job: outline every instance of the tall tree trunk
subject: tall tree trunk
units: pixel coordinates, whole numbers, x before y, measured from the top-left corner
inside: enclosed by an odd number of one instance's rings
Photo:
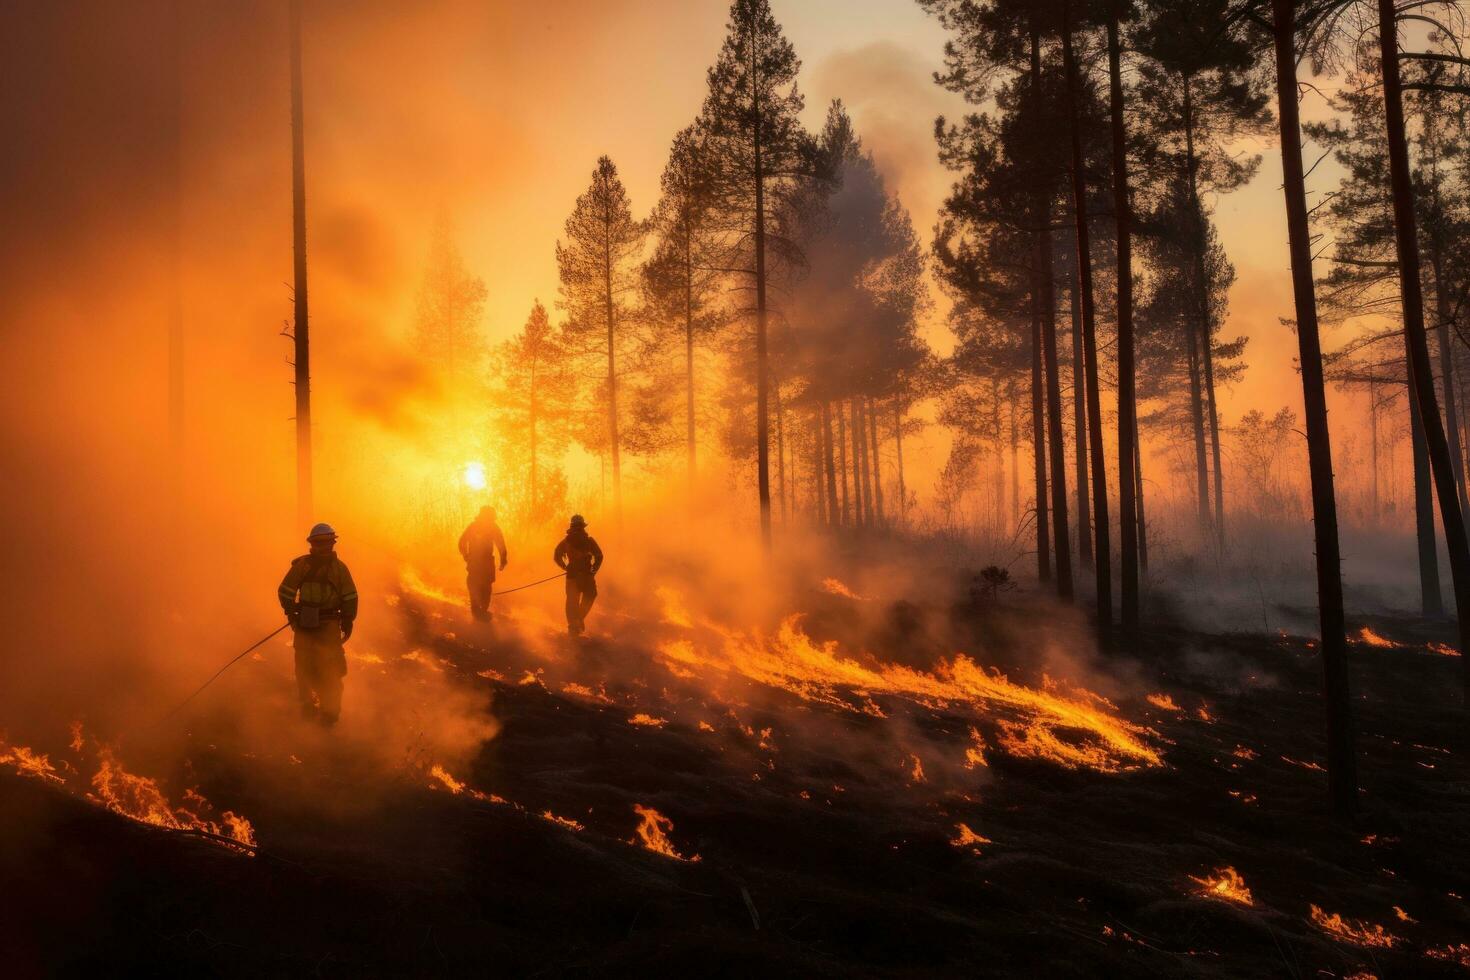
[[[1016,385],[1013,377],[1008,384],[1008,410],[1010,465],[1010,499],[1009,522],[1014,531],[1012,535],[1019,536],[1020,504],[1020,482],[1018,454],[1019,431]]]
[[[168,254],[169,258],[168,339],[168,379],[169,477],[171,501],[175,513],[181,513],[184,500],[184,430],[185,408],[184,338],[182,300],[182,209],[183,187],[182,162],[183,99],[183,0],[172,0],[170,7],[170,35],[167,53],[172,102],[168,164]]]
[[[1136,518],[1137,522],[1139,570],[1141,574],[1146,573],[1148,568],[1148,539],[1143,476],[1141,462],[1141,440],[1138,435],[1137,427],[1135,425],[1134,434],[1133,454],[1135,478],[1135,492],[1137,508]]]
[[[833,436],[831,423],[830,402],[824,400],[821,404],[822,449],[825,460],[828,524],[835,525],[846,521],[839,510],[837,500],[836,477],[833,455]],[[845,504],[845,484],[844,486],[844,506]]]
[[[537,395],[537,382],[535,364],[533,354],[529,391],[529,409],[528,413],[530,460],[529,511],[533,519],[537,513]]]
[[[1420,407],[1451,568],[1463,669],[1462,680],[1466,704],[1470,707],[1470,549],[1448,443],[1437,404],[1424,320],[1415,209],[1403,113],[1394,0],[1378,0],[1382,78],[1395,223],[1395,233],[1406,342],[1413,366],[1414,394]]]
[[[1434,509],[1429,456],[1424,425],[1419,402],[1415,395],[1415,373],[1412,360],[1406,357],[1407,400],[1410,416],[1411,449],[1413,463],[1416,539],[1420,575],[1422,616],[1434,619],[1443,615],[1442,589],[1439,574],[1435,534]]]
[[[294,289],[294,328],[295,410],[297,454],[297,518],[300,526],[309,526],[312,520],[313,500],[313,466],[310,393],[310,363],[306,231],[301,16],[301,0],[291,0],[289,7],[292,155]]]
[[[1357,786],[1355,742],[1349,684],[1337,520],[1329,429],[1312,267],[1311,244],[1302,160],[1296,70],[1294,0],[1272,0],[1279,128],[1292,276],[1309,451],[1327,725],[1329,794],[1337,814],[1347,816],[1356,809]]]
[[[1208,244],[1204,208],[1198,189],[1198,160],[1195,149],[1194,136],[1195,125],[1191,76],[1183,75],[1186,147],[1186,169],[1191,215],[1194,225],[1193,233],[1196,297],[1199,318],[1198,331],[1204,386],[1204,399],[1209,429],[1214,481],[1214,530],[1218,547],[1223,549],[1225,544],[1223,497],[1223,476],[1219,420],[1213,366],[1213,315],[1211,311],[1207,258]]]
[[[686,223],[684,232],[685,258],[685,320],[686,400],[687,482],[690,498],[693,499],[696,471],[695,369],[694,360],[694,328],[692,282],[694,271],[690,239],[690,230]]]
[[[811,451],[809,455],[811,466],[813,501],[811,510],[814,524],[824,528],[828,522],[826,507],[826,490],[823,477],[824,445],[822,434],[820,405],[814,403],[809,430]]]
[[[1445,402],[1446,431],[1453,473],[1462,514],[1470,513],[1470,502],[1467,498],[1460,433],[1453,350],[1449,331],[1450,303],[1444,278],[1441,234],[1437,226],[1430,235],[1432,270],[1435,282],[1436,318],[1436,335],[1439,348],[1442,384]]]
[[[898,489],[899,497],[898,520],[899,526],[906,526],[908,501],[905,482],[903,446],[902,440],[903,418],[902,398],[895,396],[893,405],[895,432]]]
[[[765,177],[762,150],[762,109],[759,97],[760,88],[757,74],[759,59],[756,55],[756,7],[752,5],[750,30],[751,72],[753,156],[754,190],[754,247],[757,327],[756,338],[757,370],[757,442],[758,488],[762,545],[769,556],[772,544],[769,456],[767,301],[765,257]]]
[[[1138,508],[1142,502],[1135,501],[1136,443],[1136,403],[1131,254],[1131,211],[1117,6],[1110,6],[1107,25],[1109,61],[1112,160],[1117,247],[1118,406],[1119,505],[1121,544],[1121,622],[1126,631],[1135,631],[1139,623]]]
[[[1202,540],[1208,540],[1211,520],[1205,422],[1199,330],[1198,323],[1191,319],[1186,327],[1188,343],[1187,366],[1190,386],[1191,416],[1195,455],[1197,511],[1199,529]]]
[[[852,509],[849,498],[847,448],[847,437],[846,408],[840,398],[836,403],[836,411],[838,422],[837,443],[839,459],[837,469],[840,476],[841,490],[841,525],[847,527],[852,525]]]
[[[1369,386],[1370,403],[1369,407],[1371,431],[1371,453],[1372,471],[1371,510],[1374,527],[1380,523],[1380,478],[1378,402],[1375,383],[1370,381]]]
[[[1051,582],[1051,563],[1050,540],[1048,530],[1046,440],[1046,415],[1044,406],[1043,343],[1041,320],[1041,294],[1040,247],[1038,243],[1034,263],[1031,302],[1032,329],[1031,334],[1031,405],[1034,476],[1034,502],[1038,580],[1043,583]]]
[[[781,517],[783,525],[789,522],[790,516],[788,506],[786,479],[784,430],[784,415],[781,397],[779,378],[773,376],[771,380],[774,400],[776,427],[778,492]]]
[[[1074,253],[1073,275],[1069,290],[1072,342],[1073,411],[1074,435],[1074,478],[1076,482],[1077,517],[1077,544],[1079,564],[1083,569],[1092,569],[1091,515],[1088,498],[1089,484],[1087,463],[1088,453],[1085,371],[1083,357],[1081,299]]]
[[[1112,624],[1111,553],[1105,451],[1103,440],[1090,245],[1090,233],[1086,195],[1085,166],[1081,138],[1081,124],[1078,105],[1081,86],[1073,45],[1071,21],[1071,0],[1063,0],[1063,51],[1067,81],[1067,98],[1070,121],[1074,213],[1076,225],[1077,265],[1081,295],[1082,329],[1092,487],[1095,580],[1096,584],[1098,629],[1106,632]],[[1079,523],[1079,539],[1087,534],[1086,525]]]
[[[1069,526],[1065,471],[1066,467],[1063,434],[1055,316],[1055,303],[1051,227],[1051,205],[1048,188],[1038,185],[1035,195],[1033,219],[1037,229],[1041,332],[1047,391],[1047,422],[1049,431],[1052,521],[1057,592],[1063,600],[1074,598],[1069,547]],[[1041,79],[1039,37],[1032,13],[1030,58],[1031,94],[1034,99],[1039,99]]]
[[[620,473],[620,444],[618,410],[616,361],[616,318],[612,284],[612,260],[609,231],[604,237],[604,290],[607,354],[608,418],[615,516],[617,528],[621,529],[623,516]],[[611,222],[610,215],[606,220],[609,227]]]
[[[854,462],[857,469],[855,476],[855,483],[860,489],[859,524],[864,527],[872,527],[874,522],[873,501],[873,490],[870,482],[866,431],[867,427],[861,398],[854,396],[852,400],[852,424],[854,447]]]
[[[870,461],[875,508],[875,526],[884,527],[887,523],[884,511],[884,502],[882,486],[880,441],[878,435],[878,427],[877,414],[872,403],[865,396],[864,401],[864,411],[868,421],[871,456]]]

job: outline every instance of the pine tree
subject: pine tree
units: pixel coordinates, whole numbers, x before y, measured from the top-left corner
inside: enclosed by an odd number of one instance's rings
[[[557,241],[556,256],[561,280],[562,304],[571,317],[566,328],[584,355],[605,363],[604,386],[607,445],[611,462],[615,516],[620,524],[622,515],[620,422],[619,415],[620,348],[626,341],[620,328],[628,317],[628,296],[640,284],[636,261],[644,241],[644,227],[633,218],[628,196],[612,161],[604,155],[596,163],[588,190],[579,197],[564,227],[565,240]]]
[[[730,219],[746,222],[735,234],[738,267],[750,279],[755,298],[754,377],[756,389],[755,430],[758,491],[762,541],[768,550],[771,543],[770,450],[770,370],[768,354],[768,289],[771,260],[782,255],[781,242],[771,242],[769,224],[774,208],[816,174],[811,141],[797,118],[804,102],[795,83],[800,61],[772,15],[768,0],[732,0],[727,35],[717,60],[708,73],[708,93],[700,120],[709,140],[709,159],[715,162],[714,180],[720,197],[720,209]]]
[[[524,516],[531,522],[539,521],[562,509],[562,501],[546,491],[548,483],[565,488],[565,478],[553,469],[549,475],[541,460],[561,458],[570,439],[576,404],[576,377],[566,341],[552,325],[543,304],[535,302],[521,331],[496,349],[496,377],[499,381],[495,399],[500,459],[514,472],[526,472]]]

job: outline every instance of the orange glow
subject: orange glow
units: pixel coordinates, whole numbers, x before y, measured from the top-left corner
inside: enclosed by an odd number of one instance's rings
[[[981,853],[978,845],[990,844],[994,842],[975,832],[966,823],[960,822],[956,824],[956,836],[950,840],[950,844],[957,848],[970,848],[977,854]]]
[[[829,577],[823,580],[822,589],[829,594],[865,602],[867,598],[854,592],[838,579]]]
[[[645,713],[636,713],[628,719],[629,724],[637,726],[642,726],[658,728],[668,724],[667,719],[651,716]]]
[[[1177,704],[1172,699],[1169,695],[1161,693],[1156,693],[1147,695],[1147,701],[1151,704],[1158,708],[1172,712],[1181,712],[1183,709]]]
[[[18,774],[63,784],[64,779],[57,774],[47,755],[35,752],[28,747],[20,746],[7,746],[0,742],[0,763],[12,765]]]
[[[1347,920],[1337,913],[1327,914],[1318,906],[1314,904],[1310,906],[1310,920],[1322,930],[1343,941],[1367,948],[1391,948],[1399,940],[1379,925],[1362,921]]]
[[[569,830],[580,832],[585,830],[585,826],[581,823],[573,819],[556,815],[551,810],[547,809],[541,813],[541,818]]]
[[[629,841],[653,852],[675,860],[691,862],[701,861],[700,855],[685,856],[679,853],[674,847],[668,836],[674,826],[672,820],[664,816],[655,809],[636,804],[633,809],[641,817],[641,822],[636,831],[637,837]]]
[[[665,642],[658,648],[663,661],[686,669],[698,667],[708,674],[735,674],[800,697],[847,711],[878,712],[854,705],[849,695],[900,697],[923,704],[958,703],[997,718],[999,747],[1013,755],[1045,760],[1067,767],[1114,773],[1163,765],[1162,755],[1146,741],[1148,731],[1111,713],[1109,703],[1078,687],[1064,692],[1046,677],[1041,690],[1014,683],[998,671],[987,670],[962,653],[938,664],[932,673],[844,654],[835,642],[815,643],[801,628],[799,616],[786,617],[773,637],[733,630],[711,623],[702,623],[717,641],[706,646],[687,639]]]
[[[92,778],[93,799],[108,809],[138,822],[173,830],[198,831],[253,847],[257,844],[253,828],[248,819],[229,811],[223,811],[219,823],[200,816],[198,809],[209,807],[207,801],[193,790],[185,791],[186,805],[172,805],[155,780],[130,773],[117,761],[111,749],[103,745],[98,752],[99,770]]]
[[[1382,636],[1370,628],[1365,626],[1361,629],[1356,637],[1357,641],[1370,647],[1389,649],[1399,648],[1401,645]]]
[[[1195,892],[1204,897],[1218,899],[1249,907],[1254,904],[1251,891],[1237,871],[1232,867],[1227,866],[1217,870],[1214,874],[1203,877],[1189,876],[1199,886]]]

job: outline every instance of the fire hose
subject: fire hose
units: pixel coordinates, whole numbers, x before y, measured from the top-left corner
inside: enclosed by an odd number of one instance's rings
[[[290,626],[289,620],[246,648],[223,665],[203,684],[167,713],[160,721],[165,721],[174,716],[236,663]],[[496,595],[506,595],[563,578],[568,573],[564,571],[555,575],[496,593]]]

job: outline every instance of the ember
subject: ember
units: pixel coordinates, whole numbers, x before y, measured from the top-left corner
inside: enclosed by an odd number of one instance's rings
[[[155,780],[129,773],[116,759],[111,749],[103,745],[98,752],[99,769],[90,782],[94,792],[91,798],[108,809],[139,822],[171,830],[196,831],[235,842],[252,848],[257,844],[253,828],[248,819],[229,811],[223,811],[219,823],[205,818],[197,810],[209,808],[207,801],[194,791],[186,791],[185,798],[190,805],[172,805]]]
[[[956,824],[956,836],[950,840],[950,844],[957,848],[970,848],[977,854],[981,853],[978,845],[994,843],[989,839],[976,833],[966,823],[960,822]]]

